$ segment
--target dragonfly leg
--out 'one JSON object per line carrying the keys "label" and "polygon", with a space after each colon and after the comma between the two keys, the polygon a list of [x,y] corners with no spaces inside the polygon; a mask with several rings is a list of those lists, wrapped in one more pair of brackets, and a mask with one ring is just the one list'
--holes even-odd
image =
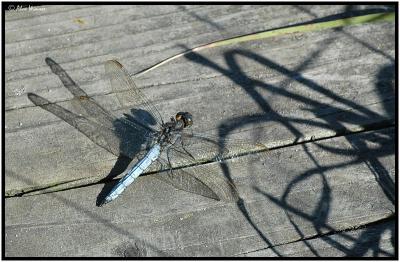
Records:
{"label": "dragonfly leg", "polygon": [[172,146],[173,149],[181,154],[185,155],[185,153],[190,156],[193,160],[196,160],[195,157],[182,146],[182,149],[186,152],[183,152],[176,147],[177,146]]}
{"label": "dragonfly leg", "polygon": [[170,157],[169,153],[170,147],[168,147],[167,150],[167,158],[170,171],[171,174],[172,172],[172,166],[170,161]]}

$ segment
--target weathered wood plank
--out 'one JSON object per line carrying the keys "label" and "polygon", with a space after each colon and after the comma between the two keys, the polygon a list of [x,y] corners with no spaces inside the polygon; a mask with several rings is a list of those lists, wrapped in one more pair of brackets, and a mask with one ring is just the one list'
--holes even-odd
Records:
{"label": "weathered wood plank", "polygon": [[[394,128],[390,128],[334,138],[270,151],[267,158],[263,154],[243,156],[248,164],[243,165],[243,161],[229,161],[225,174],[232,178],[238,189],[242,200],[237,203],[219,202],[175,189],[152,176],[142,176],[117,200],[101,208],[95,206],[96,195],[100,192],[102,184],[54,193],[25,197],[6,198],[5,207],[6,256],[161,256],[165,255],[180,256],[234,256],[323,234],[358,227],[391,216],[394,212],[394,179],[395,173]],[[357,246],[361,239],[344,232],[345,246]],[[338,242],[344,241],[341,237]]]}
{"label": "weathered wood plank", "polygon": [[[311,139],[331,136],[346,130],[361,130],[366,126],[392,122],[394,117],[394,68],[390,58],[394,53],[394,28],[391,22],[350,27],[339,30],[330,30],[299,35],[292,35],[210,50],[183,58],[151,72],[136,80],[140,86],[147,86],[144,91],[166,117],[174,115],[178,111],[186,110],[193,113],[195,120],[194,131],[215,133],[219,131],[261,142],[269,146],[280,146]],[[115,157],[97,147],[86,137],[56,117],[38,107],[31,107],[32,102],[25,96],[11,96],[18,91],[21,84],[29,90],[54,102],[63,101],[62,106],[71,109],[69,100],[71,96],[55,74],[42,78],[10,82],[6,102],[8,108],[30,106],[6,112],[6,190],[95,176],[104,178],[112,168]],[[89,74],[82,71],[66,72],[88,93],[95,96],[100,105],[110,110],[130,112],[132,102],[127,92],[111,93],[110,88],[102,78],[103,68],[99,66]],[[22,161],[30,165],[21,165]]]}
{"label": "weathered wood plank", "polygon": [[[348,232],[340,232],[332,235],[319,237],[314,239],[306,240],[275,247],[277,251],[284,256],[297,257],[376,257],[390,257],[394,258],[395,252],[395,220],[390,220],[392,221],[375,224]],[[254,257],[262,257],[277,256],[271,249],[265,249],[245,254],[245,256]]]}
{"label": "weathered wood plank", "polygon": [[[348,6],[315,6],[311,7],[293,6],[197,6],[166,6],[143,6],[125,7],[123,11],[120,6],[96,6],[76,11],[67,11],[63,14],[55,14],[56,19],[50,14],[46,16],[42,15],[35,21],[28,20],[23,24],[16,22],[7,27],[6,37],[11,41],[18,40],[25,35],[46,36],[41,39],[12,42],[7,42],[6,51],[18,55],[10,57],[6,64],[7,80],[47,73],[43,61],[43,57],[50,56],[57,59],[71,68],[86,68],[90,66],[100,64],[111,57],[135,57],[136,63],[135,67],[139,70],[172,55],[182,51],[181,43],[191,47],[222,39],[308,21],[348,11]],[[351,10],[363,10],[388,11],[386,6],[366,5],[368,6],[353,6]],[[30,30],[30,34],[25,34],[25,30]],[[106,38],[112,35],[112,39]]]}

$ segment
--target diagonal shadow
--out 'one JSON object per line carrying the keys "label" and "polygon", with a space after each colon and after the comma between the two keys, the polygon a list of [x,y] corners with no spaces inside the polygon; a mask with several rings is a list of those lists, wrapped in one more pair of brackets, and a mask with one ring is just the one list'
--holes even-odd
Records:
{"label": "diagonal shadow", "polygon": [[[160,256],[167,257],[172,255],[167,252],[159,249],[157,247],[138,237],[137,237],[130,232],[123,228],[116,225],[110,221],[102,217],[94,212],[87,210],[78,203],[76,203],[66,198],[59,194],[51,194],[52,198],[58,201],[67,206],[71,207],[80,213],[85,215],[91,219],[101,224],[105,227],[110,229],[116,233],[130,240],[128,241],[134,243],[127,245],[126,242],[122,242],[115,247],[116,255],[123,256],[146,256],[147,251],[151,251]],[[33,181],[25,177],[23,177],[11,171],[6,171],[14,174],[12,175],[27,184],[33,184]]]}
{"label": "diagonal shadow", "polygon": [[224,27],[215,22],[208,18],[203,16],[198,15],[197,13],[191,10],[189,10],[184,6],[180,5],[176,5],[179,10],[184,12],[198,20],[198,21],[203,22],[209,25],[218,30],[224,31],[225,30]]}

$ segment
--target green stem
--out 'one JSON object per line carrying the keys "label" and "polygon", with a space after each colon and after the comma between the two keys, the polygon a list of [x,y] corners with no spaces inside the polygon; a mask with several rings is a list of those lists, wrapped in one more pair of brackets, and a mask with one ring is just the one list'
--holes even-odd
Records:
{"label": "green stem", "polygon": [[160,62],[134,75],[136,77],[144,74],[158,67],[184,55],[193,52],[199,51],[207,48],[216,47],[238,43],[248,41],[263,39],[271,37],[289,34],[294,33],[299,33],[323,30],[333,28],[354,25],[376,22],[391,21],[395,21],[395,12],[389,13],[378,13],[335,20],[304,25],[294,26],[261,32],[232,38],[218,41],[200,46],[186,51],[182,53],[175,55]]}

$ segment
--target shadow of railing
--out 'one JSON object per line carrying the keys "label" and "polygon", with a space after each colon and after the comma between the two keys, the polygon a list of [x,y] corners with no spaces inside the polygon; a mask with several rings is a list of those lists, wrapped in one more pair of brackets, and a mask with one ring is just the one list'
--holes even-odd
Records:
{"label": "shadow of railing", "polygon": [[[246,50],[236,49],[223,52],[227,68],[222,67],[208,58],[198,53],[188,53],[183,57],[192,62],[211,69],[222,74],[246,92],[253,100],[255,105],[262,109],[264,114],[260,113],[223,120],[219,126],[219,135],[222,140],[239,128],[250,124],[259,123],[276,122],[288,130],[294,136],[293,145],[303,137],[302,130],[296,127],[298,123],[334,131],[339,135],[353,133],[346,128],[346,124],[351,124],[373,128],[393,126],[394,108],[393,96],[385,105],[385,113],[380,115],[367,107],[339,95],[309,78],[302,76],[302,71],[327,48],[336,38],[328,38],[320,49],[313,52],[299,65],[294,69],[289,69],[267,58]],[[374,139],[374,137],[356,136],[344,136],[353,148],[352,150],[337,150],[320,145],[320,148],[332,154],[356,156],[356,160],[351,161],[335,166],[321,165],[315,155],[308,149],[308,145],[304,143],[300,145],[303,150],[315,167],[297,176],[286,187],[282,196],[278,199],[262,191],[259,187],[254,187],[256,191],[260,193],[284,210],[290,222],[302,240],[306,237],[299,226],[294,221],[291,216],[298,216],[311,222],[318,234],[322,234],[324,229],[333,232],[334,228],[328,225],[328,218],[332,197],[331,187],[326,177],[326,172],[339,166],[344,167],[364,163],[369,167],[389,201],[395,202],[395,185],[384,165],[378,159],[385,156],[394,155],[394,147],[386,146],[395,140],[394,134],[388,136],[378,130],[374,142],[378,142],[382,148],[372,151],[367,145],[369,139]],[[319,176],[322,183],[320,196],[312,214],[307,214],[291,206],[287,202],[288,197],[296,185],[312,177]],[[274,95],[292,99],[307,106],[307,110],[314,113],[318,120],[284,116],[274,110],[258,90],[266,90]],[[377,76],[376,89],[377,93],[381,95],[383,102],[387,97],[387,92],[393,92],[394,59],[371,45],[351,37],[355,41],[365,46],[370,50],[388,59],[390,63],[383,66]],[[273,70],[287,78],[280,83],[274,85],[249,77],[240,67],[238,61],[239,57],[252,60],[256,63],[263,65],[266,69]],[[286,88],[292,82],[296,82],[317,93],[331,99],[335,105],[326,105],[314,99],[297,94]],[[281,256],[270,239],[256,225],[246,207],[245,201],[241,198],[237,203],[238,208],[256,232],[276,255]],[[323,238],[327,243],[349,256],[366,254],[363,252],[354,254],[357,243],[362,242],[362,235],[358,239],[341,232],[342,237],[354,243],[354,248],[350,249],[329,237]],[[335,118],[334,114],[344,112],[338,105],[351,109],[346,111],[346,119]],[[374,246],[365,248],[365,252],[370,248],[375,252],[390,256],[394,256]],[[225,176],[231,179],[229,168],[226,164],[220,164]],[[319,256],[318,252],[305,240],[304,242],[315,256]],[[324,108],[325,115],[320,113],[320,108]],[[184,49],[188,50],[187,46],[181,45]]]}
{"label": "shadow of railing", "polygon": [[[345,6],[344,11],[342,13],[322,18],[318,18],[318,15],[309,10],[303,6],[296,5],[292,6],[300,11],[308,14],[315,19],[310,22],[316,22],[331,21],[329,20],[348,18],[354,16],[372,14],[382,12],[393,12],[397,9],[394,5],[390,5],[382,6],[382,8],[371,8],[362,10],[358,10],[356,5],[349,5]],[[344,31],[343,28],[336,28],[333,30],[339,31],[347,37],[364,46],[372,51],[381,55],[388,59],[393,63],[395,62],[394,58],[370,44],[363,41],[356,37],[356,36]],[[380,18],[375,18],[378,19]]]}

